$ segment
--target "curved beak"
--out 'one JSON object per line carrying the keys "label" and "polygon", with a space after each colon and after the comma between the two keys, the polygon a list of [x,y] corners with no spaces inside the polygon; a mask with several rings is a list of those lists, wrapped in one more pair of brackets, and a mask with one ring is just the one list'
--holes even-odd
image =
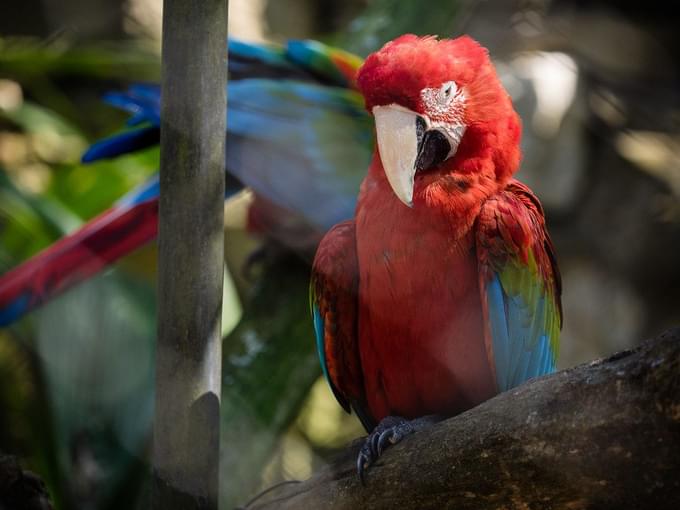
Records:
{"label": "curved beak", "polygon": [[384,106],[375,106],[372,111],[375,119],[378,149],[386,176],[395,195],[407,206],[413,207],[413,196],[414,178],[417,171],[432,168],[455,154],[464,130],[464,126],[434,126],[429,119],[397,104]]}

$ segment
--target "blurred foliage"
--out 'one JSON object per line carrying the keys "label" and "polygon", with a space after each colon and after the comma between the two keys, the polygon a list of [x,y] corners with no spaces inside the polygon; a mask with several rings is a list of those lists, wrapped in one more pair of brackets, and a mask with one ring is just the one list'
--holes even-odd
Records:
{"label": "blurred foliage", "polygon": [[57,464],[54,431],[49,400],[41,366],[34,352],[18,335],[5,331],[0,331],[0,416],[0,451],[10,451],[17,455],[43,478],[51,495],[53,502],[59,506],[62,500],[59,488],[63,481],[62,474]]}
{"label": "blurred foliage", "polygon": [[[153,373],[155,330],[155,290],[156,248],[154,242],[127,257],[103,273],[69,291],[0,333],[0,384],[11,391],[0,391],[0,451],[19,453],[24,463],[44,478],[57,508],[102,509],[145,507],[148,500],[149,446],[153,405]],[[43,45],[30,41],[3,41],[0,61],[0,271],[5,272],[111,205],[114,201],[158,169],[158,148],[85,166],[78,161],[85,147],[99,136],[120,130],[122,115],[100,102],[101,91],[124,87],[129,79],[157,78],[158,58],[132,44],[72,49],[58,42]],[[262,272],[254,282],[246,278],[241,290],[253,304],[243,322],[225,342],[224,427],[227,444],[239,446],[227,450],[225,466],[241,473],[242,486],[229,485],[231,502],[240,501],[256,487],[280,435],[294,419],[319,371],[308,315],[307,290],[308,267],[299,261]],[[229,276],[225,275],[223,333],[231,331],[240,315],[239,298]],[[249,254],[236,246],[241,260]],[[269,384],[257,384],[265,377]]]}
{"label": "blurred foliage", "polygon": [[41,84],[30,81],[41,82],[46,76],[57,77],[75,76],[79,79],[95,79],[107,81],[114,79],[127,80],[133,75],[137,81],[158,81],[160,77],[160,60],[153,44],[146,45],[140,41],[119,41],[108,43],[93,43],[75,46],[71,45],[66,38],[57,38],[52,40],[42,41],[29,38],[0,39],[0,75],[18,80],[36,87]]}
{"label": "blurred foliage", "polygon": [[225,341],[223,350],[222,421],[221,433],[222,447],[220,462],[221,478],[221,504],[223,508],[231,508],[244,501],[260,483],[263,467],[271,456],[280,436],[295,418],[311,386],[321,373],[313,339],[313,331],[309,316],[308,289],[309,267],[297,257],[288,255],[264,263],[254,285],[243,299],[247,303],[242,320]]}
{"label": "blurred foliage", "polygon": [[[109,206],[133,186],[140,183],[157,169],[158,147],[141,152],[125,156],[114,161],[101,161],[87,166],[79,163],[79,159],[88,142],[84,134],[71,123],[53,111],[23,99],[18,106],[0,110],[0,121],[4,120],[10,131],[0,132],[0,160],[15,188],[12,192],[16,195],[23,194],[25,201],[29,202],[46,223],[58,225],[62,233],[73,229],[81,223],[78,219],[89,219]],[[114,131],[120,129],[118,125],[110,129]]]}
{"label": "blurred foliage", "polygon": [[[61,296],[11,327],[0,330],[0,451],[19,454],[23,462],[45,480],[57,508],[129,508],[141,490],[152,409],[155,285],[146,247],[105,273]],[[46,45],[30,40],[0,40],[0,271],[5,272],[100,212],[157,169],[158,149],[86,166],[79,163],[81,153],[98,135],[119,131],[123,118],[101,102],[101,91],[122,85],[133,73],[141,79],[158,77],[158,56],[131,44],[71,48],[59,40]]]}
{"label": "blurred foliage", "polygon": [[82,134],[94,138],[110,134],[124,124],[125,114],[109,107],[100,100],[103,91],[122,87],[132,78],[137,81],[158,81],[160,77],[160,58],[154,45],[134,40],[80,44],[72,44],[67,37],[55,36],[45,42],[34,38],[0,38],[0,78],[9,79],[21,84],[24,94],[36,103],[49,107],[49,110],[61,116]]}
{"label": "blurred foliage", "polygon": [[347,50],[364,56],[380,47],[387,41],[406,33],[413,33],[417,35],[440,35],[445,36],[453,33],[453,27],[467,3],[459,0],[439,1],[424,3],[420,1],[386,0],[374,0],[369,2],[365,10],[356,17],[349,25],[346,30],[339,34],[336,43]]}
{"label": "blurred foliage", "polygon": [[[150,278],[142,279],[117,266],[60,296],[32,314],[35,331],[33,339],[35,351],[40,358],[51,406],[55,440],[53,444],[60,472],[66,483],[59,487],[69,508],[117,508],[113,504],[129,471],[144,461],[152,416],[155,321],[155,286]],[[138,478],[135,487],[127,487],[132,502],[141,482]]]}

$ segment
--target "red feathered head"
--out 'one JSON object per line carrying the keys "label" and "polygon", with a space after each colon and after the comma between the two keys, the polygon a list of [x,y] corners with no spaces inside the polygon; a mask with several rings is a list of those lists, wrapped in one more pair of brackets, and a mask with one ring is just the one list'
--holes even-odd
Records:
{"label": "red feathered head", "polygon": [[517,169],[519,162],[520,123],[509,96],[499,80],[486,49],[468,36],[440,40],[433,36],[421,37],[409,34],[393,40],[368,57],[358,73],[357,82],[369,109],[375,117],[379,152],[388,180],[401,200],[411,206],[414,180],[421,173],[483,174],[503,185]]}

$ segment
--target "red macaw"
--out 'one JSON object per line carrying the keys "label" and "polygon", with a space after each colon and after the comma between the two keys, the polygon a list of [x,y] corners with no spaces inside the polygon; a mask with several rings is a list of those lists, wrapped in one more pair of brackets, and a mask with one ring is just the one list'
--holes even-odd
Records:
{"label": "red macaw", "polygon": [[561,283],[553,247],[546,229],[542,206],[528,187],[512,178],[520,163],[520,120],[498,78],[486,50],[467,35],[453,40],[403,35],[368,57],[358,73],[358,85],[375,120],[377,147],[359,195],[355,219],[335,225],[322,240],[314,261],[310,294],[319,353],[323,370],[338,401],[348,411],[353,408],[370,433],[356,461],[360,477],[386,446],[419,429],[431,415],[442,417],[458,414],[530,378],[554,371],[562,319],[560,299]]}

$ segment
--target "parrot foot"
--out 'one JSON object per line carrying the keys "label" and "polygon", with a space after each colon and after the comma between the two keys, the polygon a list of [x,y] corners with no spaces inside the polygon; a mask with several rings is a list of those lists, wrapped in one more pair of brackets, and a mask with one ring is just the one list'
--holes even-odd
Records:
{"label": "parrot foot", "polygon": [[369,467],[377,461],[386,448],[399,442],[405,437],[414,433],[440,420],[442,418],[434,415],[430,415],[412,420],[408,420],[398,416],[388,416],[383,419],[366,438],[357,458],[357,471],[362,485],[365,485],[365,475]]}

